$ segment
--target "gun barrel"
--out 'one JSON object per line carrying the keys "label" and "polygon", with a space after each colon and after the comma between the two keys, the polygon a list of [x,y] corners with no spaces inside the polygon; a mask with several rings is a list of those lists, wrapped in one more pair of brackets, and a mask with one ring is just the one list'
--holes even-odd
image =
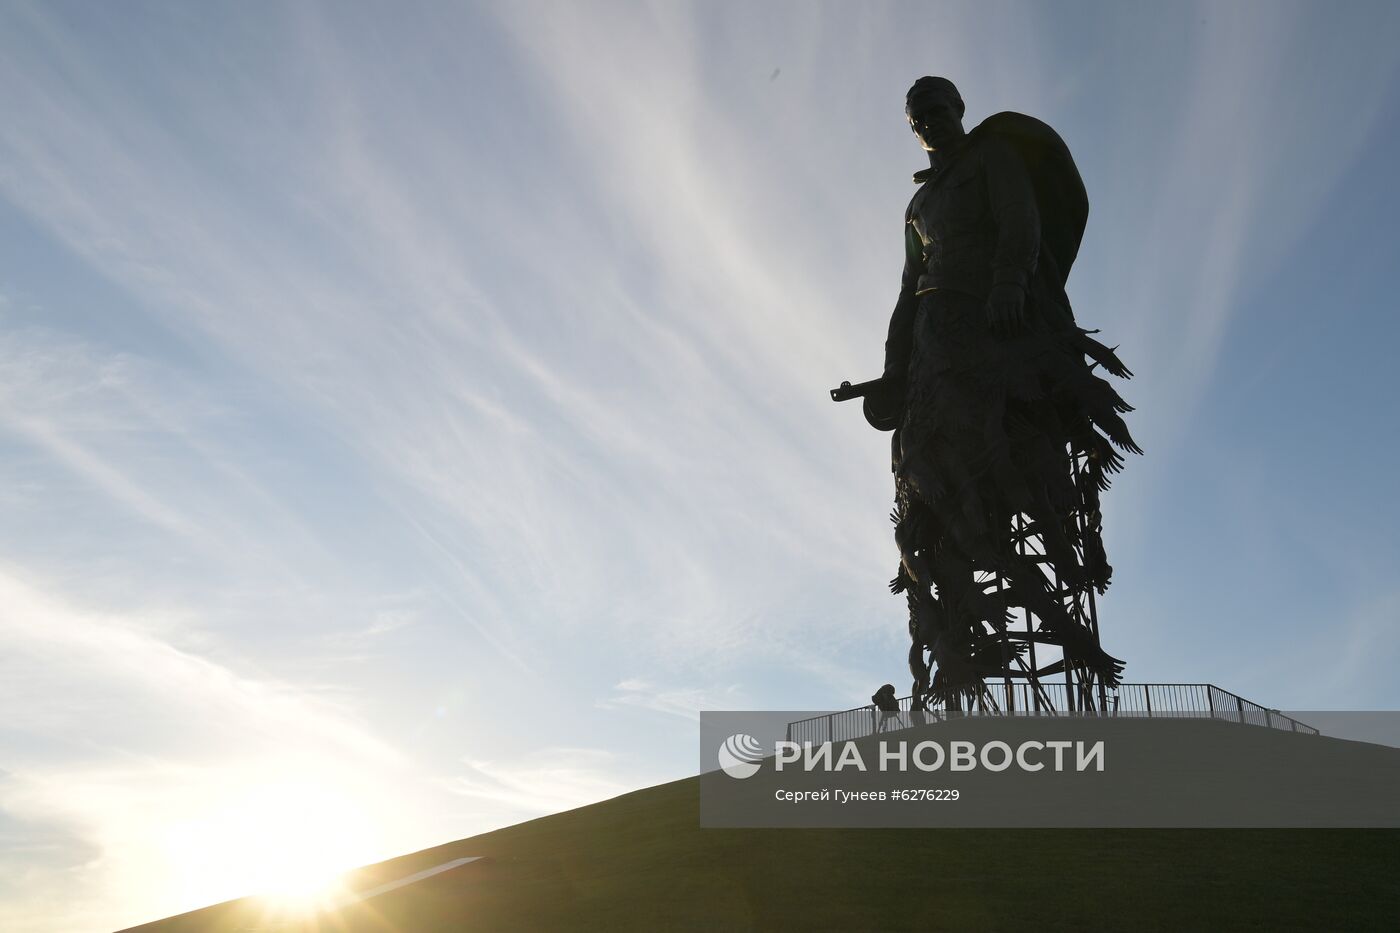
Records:
{"label": "gun barrel", "polygon": [[883,377],[853,385],[848,381],[843,381],[839,387],[830,390],[831,399],[836,402],[840,402],[857,398],[863,398],[870,392],[881,386],[884,382]]}

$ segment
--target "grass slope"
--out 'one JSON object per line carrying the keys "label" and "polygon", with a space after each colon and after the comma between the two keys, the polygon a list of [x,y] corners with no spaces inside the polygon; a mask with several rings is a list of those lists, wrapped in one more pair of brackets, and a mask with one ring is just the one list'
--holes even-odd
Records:
{"label": "grass slope", "polygon": [[[1400,917],[1400,830],[722,830],[698,828],[698,784],[693,777],[430,849],[364,869],[360,884],[377,883],[463,856],[488,855],[494,860],[396,891],[297,929],[354,933],[546,930],[1059,930],[1166,931],[1395,930]],[[140,927],[142,933],[175,933],[294,928],[258,925],[247,901],[236,901]]]}

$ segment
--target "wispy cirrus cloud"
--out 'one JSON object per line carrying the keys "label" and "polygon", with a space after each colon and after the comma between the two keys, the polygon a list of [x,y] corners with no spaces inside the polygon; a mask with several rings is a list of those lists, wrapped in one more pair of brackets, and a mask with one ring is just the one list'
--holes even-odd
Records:
{"label": "wispy cirrus cloud", "polygon": [[442,779],[442,786],[446,791],[492,807],[502,806],[524,818],[570,809],[612,797],[631,789],[630,785],[617,777],[615,755],[599,749],[558,747],[538,750],[522,760],[510,762],[475,760],[464,762],[458,774]]}
{"label": "wispy cirrus cloud", "polygon": [[600,707],[607,708],[630,706],[698,722],[701,711],[710,710],[745,708],[746,694],[740,685],[732,684],[716,689],[661,686],[642,678],[628,678],[616,684],[611,695],[597,702]]}

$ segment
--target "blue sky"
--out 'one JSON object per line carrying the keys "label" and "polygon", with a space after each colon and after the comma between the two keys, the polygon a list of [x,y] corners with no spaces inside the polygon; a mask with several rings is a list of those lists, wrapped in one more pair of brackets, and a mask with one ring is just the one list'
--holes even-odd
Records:
{"label": "blue sky", "polygon": [[692,773],[697,709],[853,707],[885,681],[906,682],[903,606],[884,589],[894,569],[887,439],[825,396],[832,384],[876,375],[902,260],[900,220],[922,157],[902,118],[903,93],[916,76],[942,73],[963,89],[969,124],[1007,108],[1047,119],[1071,145],[1091,196],[1090,225],[1069,289],[1082,323],[1100,328],[1138,375],[1124,389],[1143,448],[1108,496],[1106,534],[1116,580],[1101,605],[1106,645],[1135,681],[1210,681],[1277,708],[1397,708],[1400,655],[1394,364],[1400,107],[1400,9],[1391,4],[459,4],[56,4],[0,8],[0,731],[0,925],[11,930],[109,929],[249,892],[296,859],[369,861]]}

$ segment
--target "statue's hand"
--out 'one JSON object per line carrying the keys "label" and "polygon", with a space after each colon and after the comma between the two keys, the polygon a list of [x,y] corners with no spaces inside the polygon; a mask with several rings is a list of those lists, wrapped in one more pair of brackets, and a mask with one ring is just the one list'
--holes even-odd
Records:
{"label": "statue's hand", "polygon": [[1004,283],[993,286],[987,301],[986,312],[989,325],[993,331],[1009,333],[1018,330],[1024,322],[1025,291],[1015,284]]}
{"label": "statue's hand", "polygon": [[866,394],[863,405],[863,413],[868,423],[878,430],[889,431],[897,427],[903,415],[905,396],[905,379],[882,376],[878,385]]}

